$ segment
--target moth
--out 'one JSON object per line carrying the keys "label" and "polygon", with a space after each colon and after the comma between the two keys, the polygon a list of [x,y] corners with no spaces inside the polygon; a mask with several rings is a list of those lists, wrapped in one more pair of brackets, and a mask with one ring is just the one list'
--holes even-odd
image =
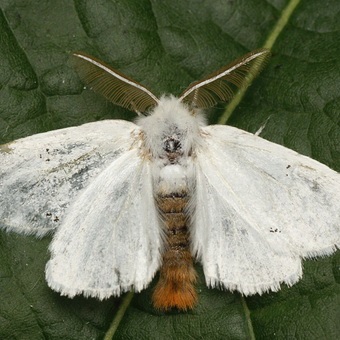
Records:
{"label": "moth", "polygon": [[197,302],[195,283],[198,278],[193,265],[194,259],[202,264],[207,285],[239,292],[246,295],[279,290],[282,283],[292,286],[302,277],[302,258],[329,255],[339,247],[340,194],[340,175],[321,163],[252,134],[230,126],[213,125],[207,126],[202,111],[221,101],[228,101],[237,89],[246,86],[248,77],[255,77],[269,58],[270,52],[264,48],[247,54],[218,71],[190,85],[179,97],[165,96],[158,98],[142,85],[94,58],[82,53],[74,53],[79,74],[90,87],[114,103],[137,113],[139,117],[135,123],[119,120],[100,121],[35,135],[0,146],[0,224],[6,230],[41,237],[55,231],[50,248],[51,257],[46,266],[46,281],[52,289],[71,298],[79,294],[103,299],[132,290],[139,292],[148,286],[159,270],[159,280],[153,292],[153,303],[156,308],[166,310],[173,308],[184,310],[193,309]]}

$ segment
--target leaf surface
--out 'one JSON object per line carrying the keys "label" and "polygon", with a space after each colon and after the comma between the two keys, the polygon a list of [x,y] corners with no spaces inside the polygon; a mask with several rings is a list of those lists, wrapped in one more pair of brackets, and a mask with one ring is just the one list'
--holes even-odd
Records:
{"label": "leaf surface", "polygon": [[[134,0],[122,1],[102,0],[48,1],[0,0],[0,144],[22,137],[41,132],[103,119],[134,119],[134,114],[111,104],[102,98],[84,88],[68,60],[72,51],[83,51],[95,56],[149,88],[158,96],[164,93],[180,94],[190,83],[216,70],[251,50],[261,47],[273,30],[288,2],[283,0],[213,1],[160,1]],[[339,18],[340,1],[329,0],[326,5],[320,1],[300,1],[272,48],[273,56],[267,67],[251,86],[227,123],[254,133],[267,121],[261,136],[312,157],[340,172],[340,101],[339,90],[340,68]],[[238,294],[207,289],[199,266],[199,305],[194,311],[185,313],[159,313],[152,308],[150,301],[152,286],[134,297],[115,333],[116,339],[336,339],[340,332],[338,319],[340,295],[340,252],[333,256],[304,262],[304,278],[292,288],[283,287],[280,292],[244,298]],[[48,257],[49,238],[41,240],[0,232],[0,339],[102,339],[119,309],[120,299],[110,299],[104,302],[78,297],[72,300],[60,296],[48,288],[44,279],[44,267]],[[219,107],[209,113],[209,121],[216,122],[224,110]]]}

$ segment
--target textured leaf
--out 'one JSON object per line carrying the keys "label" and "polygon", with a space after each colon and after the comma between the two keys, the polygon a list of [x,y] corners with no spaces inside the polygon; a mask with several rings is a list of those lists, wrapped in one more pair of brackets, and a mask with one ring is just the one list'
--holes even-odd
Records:
{"label": "textured leaf", "polygon": [[[190,83],[216,70],[249,51],[262,46],[278,21],[288,1],[281,0],[213,1],[100,0],[50,1],[0,0],[0,143],[36,133],[102,119],[115,118],[133,119],[136,115],[109,103],[90,91],[86,91],[68,61],[70,52],[83,51],[95,56],[148,87],[157,95],[164,93],[180,94]],[[336,0],[300,2],[272,48],[273,56],[266,69],[248,90],[228,123],[253,133],[268,119],[261,136],[310,156],[340,172],[340,103],[339,90],[340,68],[339,18],[340,2]],[[337,339],[340,332],[338,319],[340,294],[340,256],[338,251],[333,257],[304,262],[304,278],[292,288],[285,287],[279,292],[244,299],[238,294],[206,289],[201,271],[199,287],[199,306],[190,313],[159,313],[152,308],[150,301],[152,287],[134,297],[115,334],[118,339]],[[110,299],[103,302],[79,297],[71,300],[60,296],[48,288],[44,279],[44,266],[48,258],[49,238],[41,240],[0,232],[0,339],[102,339],[119,309],[119,299]],[[213,123],[223,112],[219,107],[209,117]]]}

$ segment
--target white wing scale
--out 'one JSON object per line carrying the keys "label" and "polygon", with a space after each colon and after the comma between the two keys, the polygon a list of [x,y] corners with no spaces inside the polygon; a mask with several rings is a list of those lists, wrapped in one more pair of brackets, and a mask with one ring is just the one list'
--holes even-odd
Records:
{"label": "white wing scale", "polygon": [[290,285],[296,282],[302,276],[301,257],[331,254],[339,246],[340,194],[340,175],[324,165],[291,150],[235,128],[223,126],[210,126],[202,129],[206,145],[197,151],[197,172],[196,199],[197,208],[193,223],[192,237],[193,251],[197,253],[203,265],[207,283],[213,286],[219,285],[232,290],[236,289],[246,295],[272,290],[278,290],[282,281]]}
{"label": "white wing scale", "polygon": [[113,163],[94,180],[82,193],[71,207],[62,225],[55,235],[50,247],[51,258],[46,267],[46,276],[49,286],[63,295],[73,296],[82,293],[86,296],[97,297],[101,299],[133,289],[139,291],[145,288],[152,279],[160,264],[161,259],[162,231],[159,225],[158,216],[153,197],[152,180],[149,163],[142,160],[138,155],[138,149],[133,149],[123,155]]}
{"label": "white wing scale", "polygon": [[0,222],[8,230],[28,234],[34,234],[41,236],[54,229],[62,222],[65,210],[71,202],[93,177],[99,173],[124,152],[128,151],[133,141],[131,134],[138,127],[130,122],[116,120],[114,121],[103,121],[86,124],[81,126],[63,129],[40,134],[17,140],[8,144],[0,146]]}

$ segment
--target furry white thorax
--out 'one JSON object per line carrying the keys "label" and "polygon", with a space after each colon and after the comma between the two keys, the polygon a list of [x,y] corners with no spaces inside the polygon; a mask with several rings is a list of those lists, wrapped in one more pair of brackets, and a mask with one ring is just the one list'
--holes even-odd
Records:
{"label": "furry white thorax", "polygon": [[162,196],[172,194],[190,194],[195,183],[194,178],[194,168],[192,160],[190,156],[183,165],[175,164],[170,164],[162,167],[155,163],[153,167],[153,174],[155,189],[155,193]]}
{"label": "furry white thorax", "polygon": [[163,96],[160,100],[159,104],[149,116],[141,118],[137,122],[142,128],[145,135],[145,146],[152,155],[152,166],[155,192],[160,195],[166,195],[176,193],[184,193],[189,192],[194,184],[194,169],[192,157],[195,151],[195,147],[200,144],[200,127],[205,125],[205,121],[203,117],[200,113],[194,113],[189,108],[173,96],[167,97]]}

